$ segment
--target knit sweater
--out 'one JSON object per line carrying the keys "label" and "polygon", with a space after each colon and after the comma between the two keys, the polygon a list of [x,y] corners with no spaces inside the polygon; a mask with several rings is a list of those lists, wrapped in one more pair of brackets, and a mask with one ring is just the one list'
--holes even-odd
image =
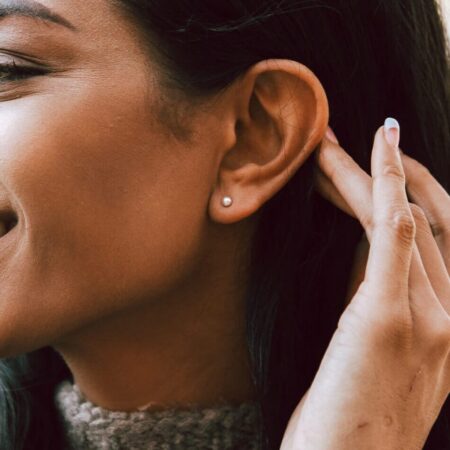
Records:
{"label": "knit sweater", "polygon": [[156,411],[114,411],[103,408],[88,401],[77,385],[65,380],[55,387],[55,404],[58,410],[67,442],[67,450],[179,450],[183,449],[202,450],[257,450],[261,449],[258,432],[261,422],[261,411],[257,402],[245,402],[235,405],[223,402],[211,407],[197,407],[173,408]]}

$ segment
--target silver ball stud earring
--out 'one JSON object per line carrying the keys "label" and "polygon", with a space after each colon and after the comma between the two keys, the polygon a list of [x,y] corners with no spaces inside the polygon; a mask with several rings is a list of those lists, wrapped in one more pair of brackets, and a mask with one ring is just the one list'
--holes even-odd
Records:
{"label": "silver ball stud earring", "polygon": [[225,207],[230,207],[233,202],[232,198],[228,196],[226,196],[222,198],[222,205]]}

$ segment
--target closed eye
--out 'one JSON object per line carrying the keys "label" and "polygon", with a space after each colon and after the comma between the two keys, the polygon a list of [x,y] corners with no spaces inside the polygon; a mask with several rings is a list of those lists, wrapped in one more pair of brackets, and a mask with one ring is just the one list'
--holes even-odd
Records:
{"label": "closed eye", "polygon": [[27,66],[15,65],[17,64],[13,61],[10,63],[0,63],[0,84],[9,82],[13,82],[18,81],[35,76],[42,75],[49,72],[45,69]]}

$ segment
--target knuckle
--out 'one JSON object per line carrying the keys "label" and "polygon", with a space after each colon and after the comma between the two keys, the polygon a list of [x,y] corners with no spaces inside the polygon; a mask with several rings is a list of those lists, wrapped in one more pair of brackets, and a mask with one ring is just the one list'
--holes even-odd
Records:
{"label": "knuckle", "polygon": [[397,165],[393,164],[388,164],[383,168],[382,175],[386,177],[391,177],[399,180],[403,182],[405,181],[405,175],[401,167]]}
{"label": "knuckle", "polygon": [[429,325],[429,344],[432,350],[436,351],[435,352],[447,354],[450,349],[450,316],[440,316],[439,318],[435,318]]}
{"label": "knuckle", "polygon": [[414,203],[410,203],[409,206],[414,219],[417,226],[417,231],[433,234],[433,237],[438,237],[444,238],[450,234],[450,218],[440,218],[439,221],[429,221],[427,215],[421,207]]}
{"label": "knuckle", "polygon": [[409,242],[414,240],[416,231],[416,225],[412,215],[402,211],[397,213],[393,215],[392,225],[394,230],[398,237],[403,240]]}
{"label": "knuckle", "polygon": [[[377,312],[368,316],[366,313],[360,313],[357,318],[359,322],[362,322],[367,330],[370,330],[369,335],[372,342],[379,348],[389,348],[395,351],[401,351],[408,350],[412,347],[414,330],[413,321],[409,307],[405,307],[404,303],[395,303],[387,305],[377,304]],[[373,293],[369,285],[363,282],[358,291],[358,300],[364,302],[373,302]],[[351,303],[348,308],[350,314],[352,306],[357,307]]]}
{"label": "knuckle", "polygon": [[416,232],[419,231],[432,234],[432,229],[427,217],[423,209],[418,205],[413,203],[409,203],[410,209],[416,225]]}
{"label": "knuckle", "polygon": [[448,239],[450,235],[450,218],[446,219],[445,218],[443,223],[438,222],[434,222],[430,224],[431,229],[434,237],[440,237]]}
{"label": "knuckle", "polygon": [[403,209],[397,209],[391,216],[382,220],[379,224],[382,228],[386,227],[392,231],[398,239],[407,244],[412,244],[415,238],[416,232],[416,224],[411,212]]}
{"label": "knuckle", "polygon": [[412,214],[416,222],[419,221],[423,221],[428,223],[428,221],[425,213],[423,209],[418,205],[414,203],[409,203],[409,206]]}
{"label": "knuckle", "polygon": [[403,311],[397,310],[400,308],[391,308],[389,317],[385,320],[384,331],[391,339],[393,338],[399,342],[403,342],[404,340],[412,337],[413,323],[410,314],[408,314]]}
{"label": "knuckle", "polygon": [[334,156],[334,159],[330,163],[329,173],[329,177],[333,183],[335,183],[346,174],[352,171],[353,169],[348,159],[343,157],[338,157]]}
{"label": "knuckle", "polygon": [[336,180],[338,179],[339,173],[339,169],[337,165],[331,165],[329,169],[328,170],[328,174],[327,174],[329,178],[333,184],[336,184]]}
{"label": "knuckle", "polygon": [[389,347],[391,350],[401,352],[410,350],[413,344],[413,328],[412,323],[406,316],[396,315],[395,317],[391,317],[385,321],[383,325],[378,328],[378,342],[380,342],[384,345]]}

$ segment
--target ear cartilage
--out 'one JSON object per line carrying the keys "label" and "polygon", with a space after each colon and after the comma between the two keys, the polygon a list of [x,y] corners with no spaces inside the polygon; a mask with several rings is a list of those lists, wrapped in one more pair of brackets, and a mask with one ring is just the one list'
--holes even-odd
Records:
{"label": "ear cartilage", "polygon": [[230,207],[233,202],[232,198],[228,196],[226,196],[222,198],[222,205],[225,207]]}

